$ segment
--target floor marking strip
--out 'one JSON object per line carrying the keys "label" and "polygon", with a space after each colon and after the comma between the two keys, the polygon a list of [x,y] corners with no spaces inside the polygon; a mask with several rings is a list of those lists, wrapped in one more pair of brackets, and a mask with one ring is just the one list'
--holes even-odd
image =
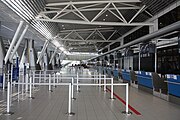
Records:
{"label": "floor marking strip", "polygon": [[[135,113],[137,115],[141,115],[141,113],[136,110],[136,109],[129,105],[128,104],[129,109]],[[114,96],[125,105],[126,105],[126,102],[115,93],[113,93]],[[112,91],[108,88],[106,89],[110,92]]]}

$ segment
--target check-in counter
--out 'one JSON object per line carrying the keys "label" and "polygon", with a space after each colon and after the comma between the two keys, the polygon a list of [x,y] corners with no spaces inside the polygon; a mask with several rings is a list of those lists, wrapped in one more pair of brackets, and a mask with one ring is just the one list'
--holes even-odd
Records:
{"label": "check-in counter", "polygon": [[151,72],[140,71],[139,70],[137,74],[138,84],[138,89],[141,89],[142,90],[150,93],[153,94],[153,84],[151,74]]}
{"label": "check-in counter", "polygon": [[107,71],[108,76],[111,76],[111,68],[109,67],[108,66]]}
{"label": "check-in counter", "polygon": [[167,76],[168,90],[169,97],[169,101],[177,104],[180,104],[180,75],[176,75],[168,74]]}
{"label": "check-in counter", "polygon": [[131,81],[130,74],[130,70],[128,70],[122,69],[122,76],[123,82],[128,82],[130,85]]}
{"label": "check-in counter", "polygon": [[137,75],[138,71],[135,71],[131,70],[130,72],[131,86],[136,87],[134,88],[138,88],[138,86]]}
{"label": "check-in counter", "polygon": [[113,71],[113,75],[116,80],[118,80],[118,76],[119,78],[118,74],[119,75],[118,73],[118,69],[114,69]]}
{"label": "check-in counter", "polygon": [[168,94],[167,96],[168,92],[167,82],[165,82],[166,80],[166,78],[162,77],[160,77],[161,75],[155,72],[152,72],[153,87],[153,95],[154,95],[161,98],[165,100],[168,100]]}
{"label": "check-in counter", "polygon": [[107,75],[107,67],[104,67],[104,74]]}

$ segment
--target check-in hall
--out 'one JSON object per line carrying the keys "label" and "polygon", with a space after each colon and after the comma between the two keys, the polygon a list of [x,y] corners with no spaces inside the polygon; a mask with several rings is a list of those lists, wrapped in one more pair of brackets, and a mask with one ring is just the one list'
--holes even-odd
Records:
{"label": "check-in hall", "polygon": [[0,120],[179,120],[180,118],[180,0],[80,0],[1,0],[0,3]]}

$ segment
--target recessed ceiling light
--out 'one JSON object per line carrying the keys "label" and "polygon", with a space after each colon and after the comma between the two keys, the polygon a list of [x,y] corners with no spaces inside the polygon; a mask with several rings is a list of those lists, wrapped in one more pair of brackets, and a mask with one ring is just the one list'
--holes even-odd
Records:
{"label": "recessed ceiling light", "polygon": [[64,27],[64,25],[61,26]]}
{"label": "recessed ceiling light", "polygon": [[109,14],[106,14],[106,18],[108,15]]}

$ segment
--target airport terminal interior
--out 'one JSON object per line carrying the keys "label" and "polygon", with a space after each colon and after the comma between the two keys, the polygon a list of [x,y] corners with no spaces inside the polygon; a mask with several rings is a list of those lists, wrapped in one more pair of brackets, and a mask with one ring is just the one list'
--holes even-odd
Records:
{"label": "airport terminal interior", "polygon": [[1,0],[0,3],[0,120],[180,120],[180,0]]}

